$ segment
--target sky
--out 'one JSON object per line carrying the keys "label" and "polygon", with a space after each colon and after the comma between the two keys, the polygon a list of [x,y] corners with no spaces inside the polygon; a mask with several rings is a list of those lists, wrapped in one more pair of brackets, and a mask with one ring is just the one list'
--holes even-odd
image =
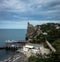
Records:
{"label": "sky", "polygon": [[60,0],[0,0],[0,29],[10,29],[8,28],[13,29],[26,29],[28,21],[32,24],[34,25],[39,24],[50,22],[56,22],[60,23]]}

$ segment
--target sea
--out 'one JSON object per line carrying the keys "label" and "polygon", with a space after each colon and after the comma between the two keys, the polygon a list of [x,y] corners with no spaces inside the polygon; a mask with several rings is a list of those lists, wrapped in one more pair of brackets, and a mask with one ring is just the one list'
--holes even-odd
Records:
{"label": "sea", "polygon": [[[5,46],[5,41],[8,40],[15,40],[16,41],[21,40],[25,40],[26,30],[27,29],[0,29],[0,46]],[[0,61],[2,61],[6,59],[14,53],[14,51],[11,51],[7,50],[9,51],[2,49],[4,50],[0,50]]]}

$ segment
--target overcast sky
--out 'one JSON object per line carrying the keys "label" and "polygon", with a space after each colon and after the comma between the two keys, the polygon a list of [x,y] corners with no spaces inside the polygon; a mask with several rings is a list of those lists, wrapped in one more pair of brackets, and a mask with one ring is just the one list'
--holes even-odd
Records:
{"label": "overcast sky", "polygon": [[45,23],[50,22],[59,22],[60,24],[60,0],[0,0],[0,27],[1,29],[4,28],[10,29],[8,28],[16,29],[14,28],[19,29],[21,28],[22,30],[24,28],[25,29],[27,25],[27,22],[30,21],[30,23],[34,24],[33,25]]}

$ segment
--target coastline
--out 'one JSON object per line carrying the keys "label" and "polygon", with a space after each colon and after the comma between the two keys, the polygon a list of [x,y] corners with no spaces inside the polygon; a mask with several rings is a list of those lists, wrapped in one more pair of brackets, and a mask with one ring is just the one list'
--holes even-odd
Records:
{"label": "coastline", "polygon": [[[6,45],[5,42],[7,40],[13,40],[17,41],[20,40],[24,40],[25,38],[26,30],[24,29],[0,29],[0,46],[5,46]],[[0,49],[0,61],[2,61],[10,56],[12,55],[10,54],[14,53],[10,51],[12,50],[8,50],[8,51],[2,49],[1,51]]]}

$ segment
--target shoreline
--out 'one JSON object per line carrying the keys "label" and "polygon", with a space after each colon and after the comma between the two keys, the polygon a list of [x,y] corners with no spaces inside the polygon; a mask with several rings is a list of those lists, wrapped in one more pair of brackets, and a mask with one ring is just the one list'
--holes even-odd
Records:
{"label": "shoreline", "polygon": [[[4,62],[13,60],[13,62],[15,62],[15,61],[18,62],[16,60],[18,60],[20,57],[20,55],[18,58],[17,56],[18,54],[21,55],[22,58],[23,55],[24,57],[26,56],[22,53],[21,52],[19,53],[16,52],[17,50],[22,48],[23,44],[24,46],[26,42],[22,42],[22,41],[26,41],[24,40],[19,40],[18,42],[9,43],[5,44],[8,46],[6,47],[5,45],[4,47],[2,46],[0,50],[5,50],[5,52],[8,51],[14,51],[10,56],[6,58],[6,57],[2,60],[0,60],[0,62]],[[14,56],[15,57],[17,57],[15,59],[14,61]],[[12,56],[13,59],[11,59]],[[2,56],[4,56],[3,54]],[[13,45],[15,46],[12,46]],[[20,47],[17,47],[18,46]],[[21,42],[20,42],[20,41],[21,41]]]}

